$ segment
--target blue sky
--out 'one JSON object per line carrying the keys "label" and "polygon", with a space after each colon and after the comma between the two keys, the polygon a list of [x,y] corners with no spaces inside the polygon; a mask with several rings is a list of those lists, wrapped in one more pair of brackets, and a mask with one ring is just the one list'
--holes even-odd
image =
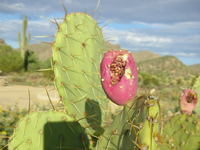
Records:
{"label": "blue sky", "polygon": [[[92,17],[96,18],[101,10],[101,14],[97,22],[102,22],[110,19],[113,21],[109,25],[103,28],[103,32],[106,39],[110,39],[112,43],[117,43],[124,49],[136,52],[142,50],[148,50],[162,56],[169,55],[175,56],[185,64],[187,65],[196,64],[200,64],[200,0],[122,0],[101,0],[98,8]],[[0,38],[3,38],[7,44],[15,48],[19,48],[17,36],[18,32],[22,32],[22,22],[25,14],[28,14],[28,23],[27,34],[31,32],[31,39],[36,39],[34,36],[47,35],[54,35],[56,30],[56,26],[39,16],[41,15],[49,19],[64,17],[64,12],[61,1],[53,0],[0,0]],[[63,0],[65,6],[69,13],[74,12],[85,12],[86,9],[90,15],[96,7],[99,0]],[[37,39],[50,42],[52,42],[53,38]],[[30,43],[37,43],[36,41],[32,40]],[[100,26],[106,25],[102,23]]]}

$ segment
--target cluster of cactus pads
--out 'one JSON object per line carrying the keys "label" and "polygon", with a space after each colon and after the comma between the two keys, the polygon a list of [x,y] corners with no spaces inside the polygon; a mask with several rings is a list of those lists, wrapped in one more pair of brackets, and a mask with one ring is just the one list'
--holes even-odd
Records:
{"label": "cluster of cactus pads", "polygon": [[73,149],[77,148],[84,149],[89,148],[89,139],[85,131],[77,121],[71,116],[65,113],[56,111],[50,111],[46,112],[33,112],[28,114],[23,118],[19,121],[18,125],[14,132],[13,136],[10,138],[9,149],[18,150],[29,149],[40,150],[45,149],[43,150],[52,149],[56,149],[64,147],[69,149],[69,148]]}
{"label": "cluster of cactus pads", "polygon": [[[55,149],[84,150],[135,150],[178,149],[195,150],[200,149],[200,134],[199,130],[200,124],[198,102],[196,114],[191,113],[194,108],[190,109],[190,113],[180,113],[172,117],[165,123],[163,123],[160,104],[160,97],[156,96],[154,89],[148,92],[134,98],[137,88],[137,68],[131,55],[126,51],[108,51],[104,56],[104,51],[107,50],[105,40],[101,29],[91,15],[84,13],[74,13],[68,14],[66,13],[62,23],[58,25],[55,21],[58,27],[54,42],[52,44],[52,65],[54,73],[54,80],[62,102],[66,106],[63,112],[54,109],[46,112],[29,112],[25,117],[20,119],[13,134],[10,139],[8,144],[9,150],[22,150],[26,149],[35,150],[51,150]],[[119,105],[123,105],[124,109],[114,117],[113,122],[104,130],[106,117],[109,112],[108,98]],[[200,96],[200,78],[198,78],[193,89],[197,91],[198,98]],[[185,102],[186,96],[180,100]],[[196,98],[195,105],[197,102],[197,97],[191,97]]]}

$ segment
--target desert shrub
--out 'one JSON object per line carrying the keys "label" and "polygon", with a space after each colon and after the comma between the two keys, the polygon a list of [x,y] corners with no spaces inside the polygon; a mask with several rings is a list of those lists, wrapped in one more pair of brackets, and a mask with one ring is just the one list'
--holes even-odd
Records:
{"label": "desert shrub", "polygon": [[143,74],[143,84],[146,85],[151,85],[149,84],[154,85],[158,86],[159,85],[159,81],[157,77],[155,75],[151,75]]}
{"label": "desert shrub", "polygon": [[179,77],[178,79],[177,77],[177,84],[182,85],[180,84],[184,84],[184,78],[183,77]]}
{"label": "desert shrub", "polygon": [[149,85],[151,82],[151,77],[148,75],[146,75],[143,80],[144,85]]}
{"label": "desert shrub", "polygon": [[10,46],[4,45],[0,45],[0,71],[1,69],[3,73],[16,72],[21,72],[23,69],[23,60],[20,55],[20,51],[12,50],[14,49]]}
{"label": "desert shrub", "polygon": [[178,93],[173,93],[171,99],[174,100],[178,101],[180,97],[180,94]]}
{"label": "desert shrub", "polygon": [[159,84],[159,80],[155,75],[151,77],[151,81],[154,85],[158,86]]}
{"label": "desert shrub", "polygon": [[27,50],[26,52],[24,65],[25,69],[25,71],[31,72],[31,73],[35,72],[41,68],[42,64],[42,63],[39,59],[37,55],[34,51]]}
{"label": "desert shrub", "polygon": [[[23,117],[27,112],[27,110],[23,109],[24,110],[18,108],[17,102],[14,107],[14,110],[13,108],[12,110],[10,105],[8,105],[5,112],[1,107],[0,105],[0,136],[1,134],[0,139],[0,148],[2,148],[8,143],[8,139],[10,139],[7,137],[11,136],[14,130],[14,126],[15,127],[17,122],[19,118],[17,117]],[[7,149],[6,147],[3,149]],[[15,115],[11,114],[14,113]],[[13,113],[10,113],[11,112]]]}
{"label": "desert shrub", "polygon": [[178,82],[174,79],[171,79],[170,84],[172,85],[176,85],[177,83]]}
{"label": "desert shrub", "polygon": [[141,74],[138,74],[138,82],[144,81],[143,80],[143,78]]}

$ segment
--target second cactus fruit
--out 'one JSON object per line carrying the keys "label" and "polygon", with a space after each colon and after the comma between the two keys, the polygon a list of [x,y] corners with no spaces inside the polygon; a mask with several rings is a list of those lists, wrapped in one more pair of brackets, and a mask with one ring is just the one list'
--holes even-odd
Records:
{"label": "second cactus fruit", "polygon": [[195,108],[197,104],[197,95],[196,91],[188,89],[185,90],[181,93],[180,102],[179,101],[180,105],[180,108],[181,112],[189,114],[191,114],[191,113]]}

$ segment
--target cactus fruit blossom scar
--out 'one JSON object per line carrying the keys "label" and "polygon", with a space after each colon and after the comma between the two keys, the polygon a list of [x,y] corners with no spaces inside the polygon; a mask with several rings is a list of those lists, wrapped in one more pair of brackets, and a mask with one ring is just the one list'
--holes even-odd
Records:
{"label": "cactus fruit blossom scar", "polygon": [[189,115],[195,108],[197,104],[197,102],[198,100],[196,91],[188,89],[187,89],[185,90],[184,90],[181,94],[179,103],[181,112],[186,113]]}
{"label": "cactus fruit blossom scar", "polygon": [[131,53],[126,50],[120,50],[116,51],[110,50],[105,53],[101,63],[101,81],[103,88],[109,99],[118,105],[124,105],[134,97],[136,93],[138,81],[138,77],[137,68],[132,56]]}

